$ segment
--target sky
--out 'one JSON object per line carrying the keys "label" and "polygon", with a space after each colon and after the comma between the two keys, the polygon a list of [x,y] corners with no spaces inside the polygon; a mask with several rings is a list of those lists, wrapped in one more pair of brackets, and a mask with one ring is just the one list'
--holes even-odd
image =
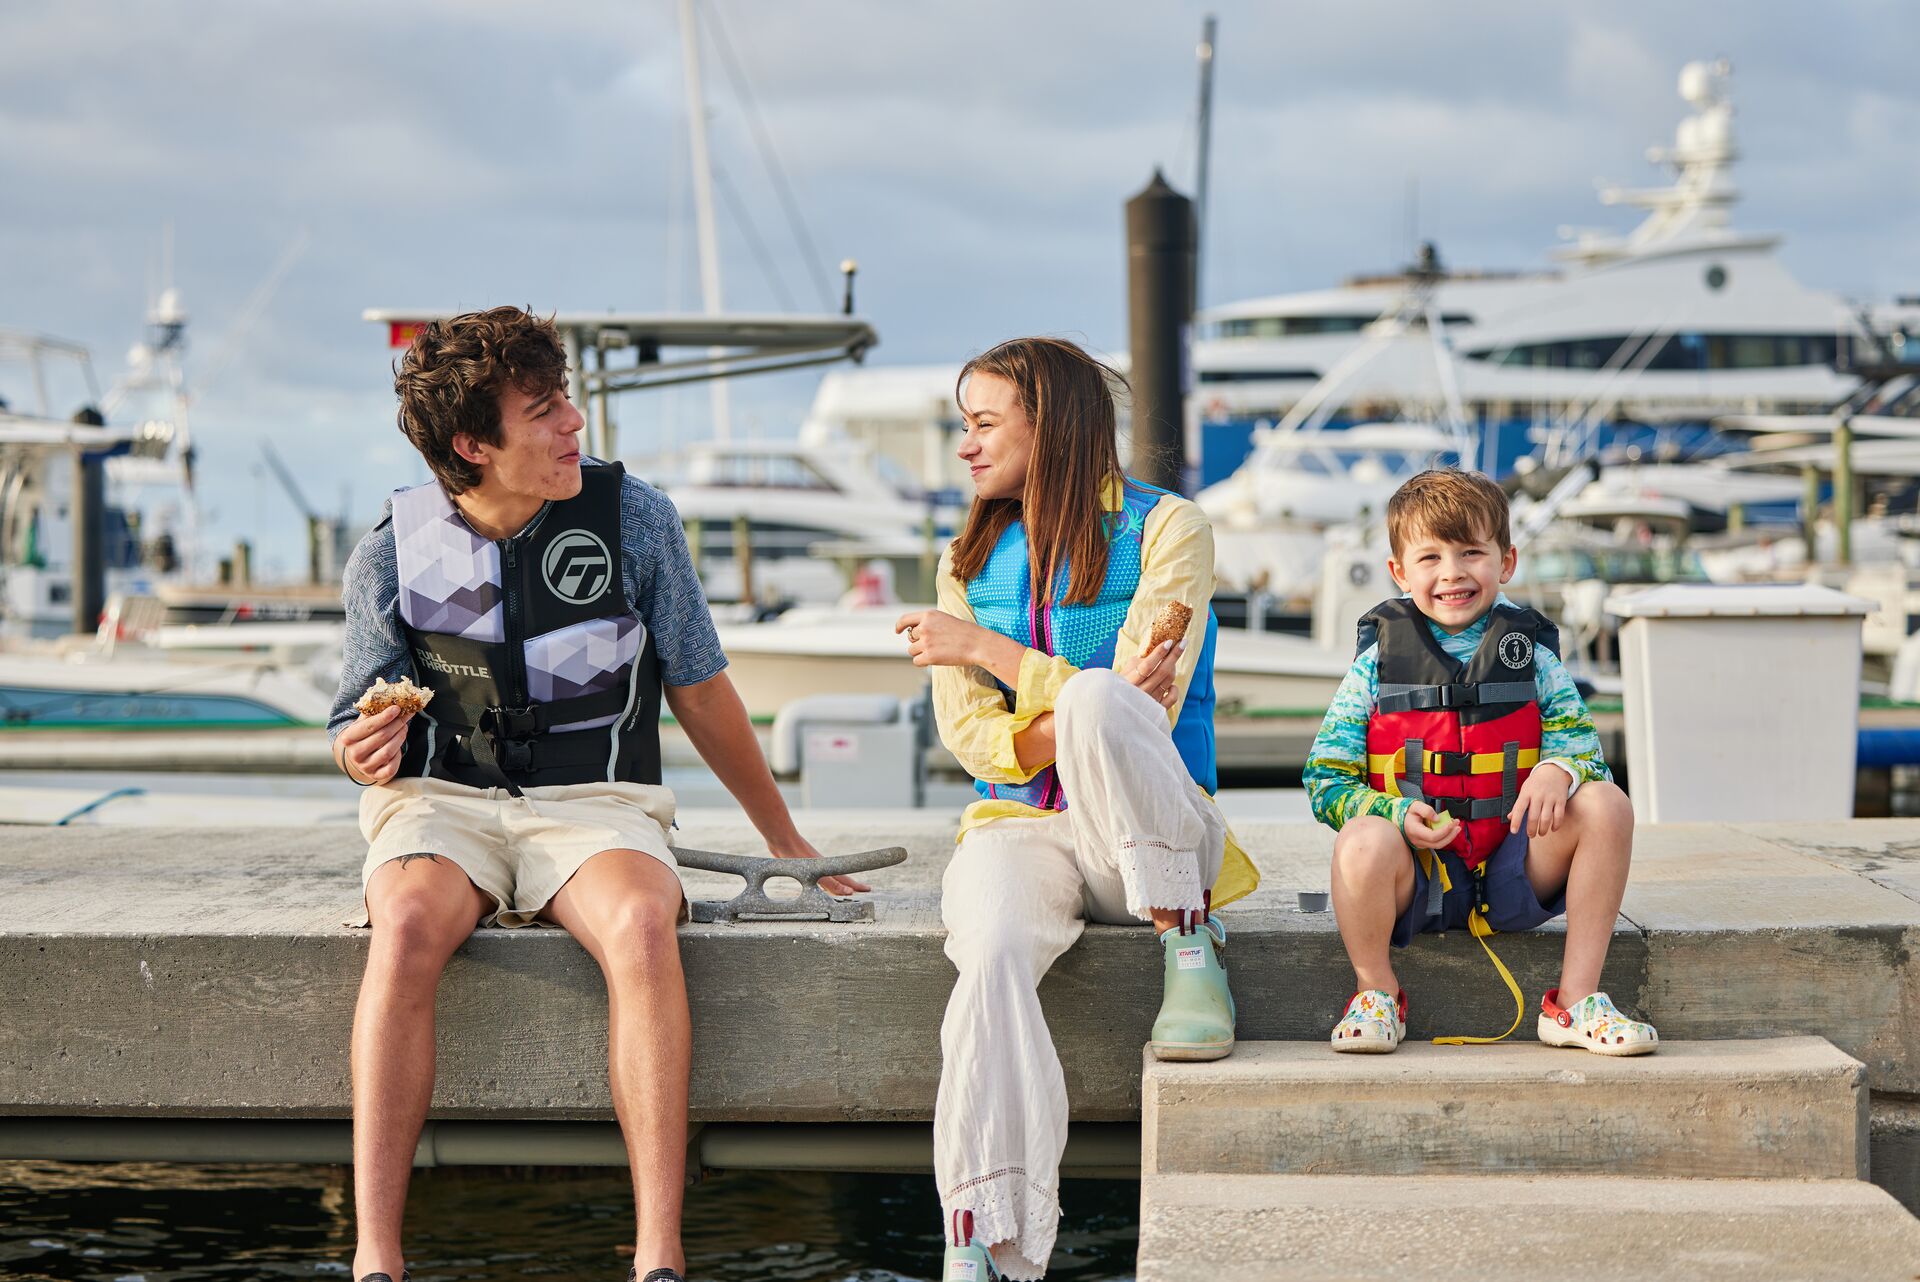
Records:
{"label": "sky", "polygon": [[[1196,156],[1196,46],[1204,14],[1219,16],[1203,299],[1214,303],[1316,287],[1408,261],[1415,233],[1460,267],[1540,267],[1562,227],[1629,228],[1636,212],[1598,205],[1596,182],[1659,183],[1645,155],[1686,114],[1675,84],[1686,60],[1729,58],[1740,148],[1738,227],[1784,233],[1783,261],[1805,283],[1867,300],[1919,292],[1920,7],[1900,0],[1722,4],[1355,0],[1340,4],[698,0],[726,306],[747,311],[821,310],[837,301],[839,260],[858,260],[857,306],[881,334],[871,365],[952,363],[1016,333],[1060,333],[1112,351],[1126,343],[1123,205],[1158,169],[1191,192]],[[166,228],[172,227],[172,279],[191,318],[188,362],[207,546],[250,537],[267,576],[301,566],[304,525],[261,464],[261,441],[272,441],[314,505],[368,523],[389,490],[427,475],[395,427],[386,334],[359,318],[367,307],[698,310],[680,30],[671,0],[278,4],[11,0],[0,12],[0,324],[88,344],[103,382],[115,378],[158,286]],[[623,450],[647,455],[706,435],[704,393],[629,396],[619,410]],[[796,430],[819,375],[808,372],[734,384],[736,429],[773,436]],[[803,218],[796,232],[756,146],[756,117]],[[0,367],[0,396],[24,403],[18,370]],[[277,264],[290,264],[262,307],[246,310]]]}

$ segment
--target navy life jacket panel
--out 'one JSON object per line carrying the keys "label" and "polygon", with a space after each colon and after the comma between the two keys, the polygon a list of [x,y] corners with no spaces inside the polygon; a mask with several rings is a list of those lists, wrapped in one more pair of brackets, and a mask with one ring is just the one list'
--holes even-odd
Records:
{"label": "navy life jacket panel", "polygon": [[396,492],[392,505],[399,585],[399,613],[419,679],[436,697],[412,725],[399,774],[436,777],[475,787],[504,786],[517,795],[522,788],[602,781],[661,782],[658,730],[661,688],[657,653],[646,626],[627,606],[621,567],[621,464],[582,466],[582,490],[574,498],[549,504],[525,532],[506,540],[487,540],[472,530],[436,481]]}
{"label": "navy life jacket panel", "polygon": [[1378,643],[1377,672],[1379,711],[1387,713],[1445,708],[1459,712],[1464,725],[1492,719],[1510,712],[1515,704],[1534,700],[1532,656],[1535,643],[1558,655],[1560,640],[1556,624],[1535,610],[1502,603],[1493,605],[1484,635],[1470,661],[1463,663],[1449,655],[1434,638],[1428,621],[1406,597],[1384,600],[1358,621],[1356,656]]}

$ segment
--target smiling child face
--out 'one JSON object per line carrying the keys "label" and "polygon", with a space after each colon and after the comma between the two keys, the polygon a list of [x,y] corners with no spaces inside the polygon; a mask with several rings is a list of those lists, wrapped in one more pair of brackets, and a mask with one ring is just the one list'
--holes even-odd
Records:
{"label": "smiling child face", "polygon": [[1481,618],[1494,605],[1500,586],[1511,580],[1518,559],[1514,548],[1503,548],[1491,537],[1471,542],[1444,539],[1416,529],[1387,565],[1396,584],[1410,596],[1418,611],[1450,633],[1460,632]]}

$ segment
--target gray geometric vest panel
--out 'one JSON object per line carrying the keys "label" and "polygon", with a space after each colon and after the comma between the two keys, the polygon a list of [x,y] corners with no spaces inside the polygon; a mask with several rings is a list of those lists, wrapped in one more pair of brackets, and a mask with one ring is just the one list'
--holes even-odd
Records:
{"label": "gray geometric vest panel", "polygon": [[551,503],[513,539],[487,540],[472,529],[436,481],[395,492],[392,502],[401,619],[418,678],[436,697],[411,726],[400,775],[429,775],[476,787],[504,786],[517,796],[522,788],[599,781],[660,782],[659,717],[661,690],[656,649],[644,623],[627,605],[621,568],[621,464],[582,466],[582,491],[571,499]]}

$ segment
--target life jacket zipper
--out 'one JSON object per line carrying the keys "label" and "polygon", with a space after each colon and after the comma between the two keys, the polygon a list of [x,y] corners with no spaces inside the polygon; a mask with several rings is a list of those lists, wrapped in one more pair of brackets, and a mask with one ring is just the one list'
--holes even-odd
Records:
{"label": "life jacket zipper", "polygon": [[502,584],[503,588],[504,634],[508,649],[511,707],[525,707],[529,703],[521,613],[517,581],[517,555],[515,538],[499,540],[503,559]]}

